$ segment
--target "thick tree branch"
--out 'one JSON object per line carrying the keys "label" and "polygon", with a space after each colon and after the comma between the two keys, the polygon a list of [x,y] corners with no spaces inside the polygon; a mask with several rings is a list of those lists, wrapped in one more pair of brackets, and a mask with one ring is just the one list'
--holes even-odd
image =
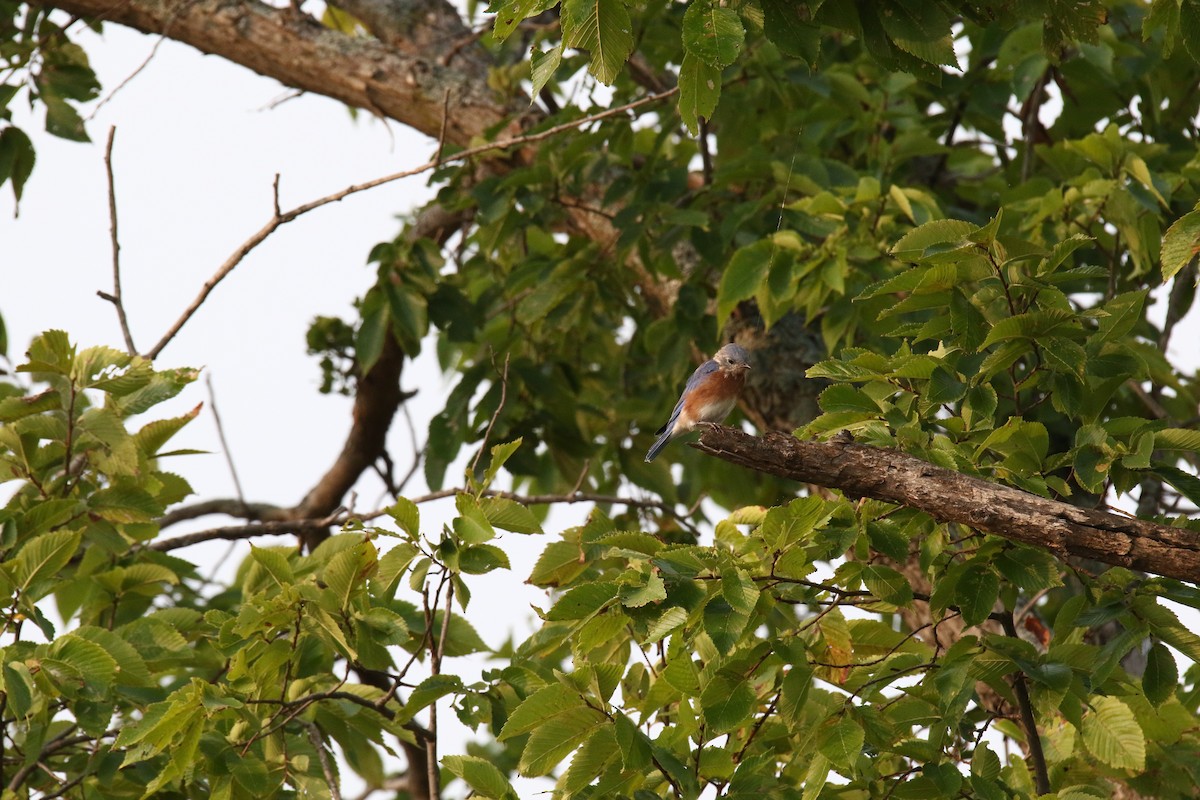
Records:
{"label": "thick tree branch", "polygon": [[1192,531],[1082,508],[939,467],[904,453],[838,440],[826,442],[801,441],[789,435],[772,432],[760,438],[732,428],[716,426],[704,432],[695,448],[730,462],[773,475],[841,490],[845,495],[871,498],[919,509],[939,520],[958,522],[978,530],[1048,550],[1059,556],[1074,556],[1200,584],[1200,535]]}
{"label": "thick tree branch", "polygon": [[518,98],[502,102],[486,85],[486,71],[438,64],[436,51],[419,56],[367,37],[352,37],[323,27],[309,17],[252,0],[52,0],[36,4],[60,8],[72,14],[117,23],[186,43],[208,54],[217,55],[291,87],[324,95],[397,121],[436,138],[442,123],[442,97],[450,90],[455,112],[447,122],[447,140],[462,147],[508,119],[507,134],[519,134],[518,117],[529,110]]}

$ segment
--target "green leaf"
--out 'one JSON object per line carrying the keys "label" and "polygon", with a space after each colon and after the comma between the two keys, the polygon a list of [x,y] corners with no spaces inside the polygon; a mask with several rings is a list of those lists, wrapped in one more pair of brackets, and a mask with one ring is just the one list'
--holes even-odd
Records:
{"label": "green leaf", "polygon": [[651,573],[646,578],[645,584],[640,586],[630,585],[622,585],[619,595],[623,606],[630,608],[639,608],[652,603],[658,603],[666,599],[667,594],[663,579],[658,573]]}
{"label": "green leaf", "polygon": [[736,646],[749,621],[748,615],[738,612],[722,597],[714,597],[705,606],[703,619],[705,631],[722,654],[729,654]]}
{"label": "green leaf", "polygon": [[827,723],[819,733],[818,747],[821,754],[827,758],[833,765],[845,774],[851,774],[864,745],[865,735],[863,728],[851,717],[844,715],[835,720],[832,724]]}
{"label": "green leaf", "polygon": [[499,568],[510,570],[511,566],[506,553],[498,547],[488,544],[477,544],[464,548],[459,555],[459,566],[462,572],[469,574],[485,574]]}
{"label": "green leaf", "polygon": [[1143,289],[1117,295],[1101,306],[1106,315],[1098,320],[1098,331],[1091,341],[1103,342],[1119,338],[1131,332],[1134,327],[1141,319],[1144,303],[1149,290]]}
{"label": "green leaf", "polygon": [[528,583],[541,587],[557,587],[567,585],[586,569],[587,563],[583,550],[577,543],[566,541],[557,541],[548,545],[534,566],[531,574],[528,579]]}
{"label": "green leaf", "polygon": [[673,607],[666,610],[652,623],[647,631],[646,638],[649,643],[657,642],[684,625],[688,619],[688,612],[682,607]]}
{"label": "green leaf", "polygon": [[603,84],[611,85],[633,49],[632,24],[623,0],[563,0],[560,21],[563,33],[563,44],[568,47],[590,51],[589,72]]}
{"label": "green leaf", "polygon": [[958,63],[954,51],[950,20],[936,3],[904,2],[894,0],[878,6],[880,22],[890,39],[902,50],[930,64],[957,67]]}
{"label": "green leaf", "polygon": [[578,691],[571,687],[558,683],[552,683],[541,688],[526,698],[512,713],[497,736],[497,741],[504,741],[513,737],[532,731],[547,719],[569,710],[582,707],[584,702]]}
{"label": "green leaf", "polygon": [[489,460],[482,483],[484,488],[490,485],[497,475],[499,471],[512,455],[521,447],[523,439],[519,437],[514,440],[496,445],[491,448]]}
{"label": "green leaf", "polygon": [[362,541],[333,555],[321,570],[322,579],[333,593],[341,610],[348,608],[351,598],[363,589],[367,577],[375,570],[377,563],[377,552],[373,544],[368,541]]}
{"label": "green leaf", "polygon": [[561,63],[563,52],[563,46],[561,42],[559,44],[545,51],[535,48],[531,54],[531,77],[532,85],[531,102],[543,89],[554,75]]}
{"label": "green leaf", "polygon": [[543,533],[542,527],[533,513],[528,507],[511,499],[499,497],[485,497],[480,500],[480,506],[486,519],[492,526],[515,533],[528,534],[539,534]]}
{"label": "green leaf", "polygon": [[11,183],[15,199],[19,205],[23,192],[23,188],[33,169],[36,159],[31,140],[21,129],[14,126],[9,126],[0,131],[0,184],[6,179]]}
{"label": "green leaf", "polygon": [[88,499],[89,509],[98,516],[112,522],[122,523],[147,522],[163,514],[163,507],[144,490],[135,487],[113,486],[93,493]]}
{"label": "green leaf", "polygon": [[715,736],[750,724],[757,701],[756,694],[745,680],[732,681],[723,677],[718,677],[711,682],[701,695],[701,704],[705,720],[705,730]]}
{"label": "green leaf", "polygon": [[38,585],[50,581],[69,562],[79,548],[81,534],[77,531],[61,530],[43,534],[32,540],[20,550],[15,560],[13,575],[19,589],[33,600],[38,599],[39,593],[34,590]]}
{"label": "green leaf", "polygon": [[896,258],[907,261],[916,261],[924,257],[930,248],[936,248],[939,252],[962,247],[968,244],[966,237],[978,227],[966,221],[945,219],[940,219],[925,223],[910,231],[894,244],[890,251]]}
{"label": "green leaf", "polygon": [[905,606],[913,600],[913,592],[911,587],[903,576],[893,568],[883,565],[871,564],[864,569],[861,576],[864,584],[871,593],[885,602],[899,606]]}
{"label": "green leaf", "polygon": [[[152,421],[141,428],[134,436],[134,440],[139,450],[148,457],[154,457],[171,438],[180,430],[199,415],[202,406],[198,405],[188,413],[174,418]],[[148,375],[147,384],[150,379]]]}
{"label": "green leaf", "polygon": [[607,723],[607,718],[598,710],[587,707],[578,707],[563,712],[541,722],[533,731],[522,752],[518,765],[519,774],[529,777],[547,774],[571,752],[585,741],[601,726]]}
{"label": "green leaf", "polygon": [[56,95],[44,93],[41,98],[46,109],[46,131],[56,136],[73,141],[86,142],[90,141],[82,119],[77,111],[64,99]]}
{"label": "green leaf", "polygon": [[361,322],[355,336],[355,347],[357,358],[364,372],[368,371],[375,363],[382,352],[384,342],[389,332],[390,321],[389,308],[384,293],[373,288],[365,296],[361,305]]}
{"label": "green leaf", "polygon": [[802,17],[802,8],[791,0],[760,0],[765,19],[763,27],[768,38],[786,55],[803,59],[811,67],[815,67],[819,58],[821,41],[820,28]]}
{"label": "green leaf", "polygon": [[1169,649],[1162,642],[1155,642],[1147,655],[1146,667],[1142,677],[1142,688],[1147,699],[1155,706],[1159,706],[1174,695],[1179,680],[1178,666]]}
{"label": "green leaf", "polygon": [[402,712],[399,716],[400,721],[405,722],[412,719],[417,713],[434,703],[441,697],[463,691],[462,679],[457,676],[449,674],[439,674],[430,676],[422,681],[412,692],[406,701]]}
{"label": "green leaf", "polygon": [[25,397],[7,397],[0,401],[0,423],[10,423],[29,416],[61,408],[61,395],[53,390],[48,390],[39,394]]}
{"label": "green leaf", "polygon": [[1099,696],[1092,699],[1092,710],[1084,715],[1081,732],[1083,741],[1089,751],[1104,764],[1119,769],[1128,769],[1140,772],[1145,769],[1146,749],[1145,736],[1132,711],[1125,703],[1114,697]]}
{"label": "green leaf", "polygon": [[999,592],[999,578],[992,569],[984,565],[971,563],[964,568],[955,586],[955,603],[961,611],[964,624],[968,626],[977,625],[987,619],[996,603]]}
{"label": "green leaf", "polygon": [[1167,428],[1153,433],[1153,448],[1157,450],[1182,450],[1200,452],[1200,431],[1192,429],[1180,428]]}
{"label": "green leaf", "polygon": [[496,41],[501,42],[507,39],[519,26],[525,19],[535,16],[557,5],[559,0],[502,0],[498,2],[494,1],[488,10],[494,12],[493,37]]}
{"label": "green leaf", "polygon": [[730,65],[736,60],[743,44],[745,33],[737,11],[719,5],[711,0],[694,0],[688,6],[683,18],[682,29],[683,44],[686,54],[697,58],[711,67],[722,68]]}
{"label": "green leaf", "polygon": [[1160,260],[1164,284],[1191,262],[1200,250],[1200,211],[1192,211],[1176,220],[1168,229],[1164,236],[1161,249]]}
{"label": "green leaf", "polygon": [[721,69],[705,63],[700,59],[689,54],[685,54],[679,72],[679,85],[680,91],[678,106],[681,119],[693,135],[698,133],[701,119],[710,119],[718,103],[722,87],[722,78]]}
{"label": "green leaf", "polygon": [[1004,318],[995,324],[979,348],[983,349],[995,343],[1012,339],[1037,339],[1074,321],[1076,316],[1068,310],[1054,308],[1024,313]]}
{"label": "green leaf", "polygon": [[616,599],[619,587],[614,582],[596,582],[581,585],[568,590],[554,605],[546,615],[547,621],[557,621],[581,619],[589,616]]}
{"label": "green leaf", "polygon": [[441,763],[444,768],[468,784],[476,797],[492,800],[519,800],[519,796],[506,777],[491,761],[476,756],[452,755],[442,758]]}
{"label": "green leaf", "polygon": [[1160,462],[1152,462],[1153,473],[1165,481],[1184,497],[1194,504],[1200,505],[1200,478],[1182,470],[1172,465]]}
{"label": "green leaf", "polygon": [[278,548],[266,548],[258,547],[251,544],[251,556],[271,577],[279,588],[295,583],[295,576],[286,554]]}
{"label": "green leaf", "polygon": [[420,532],[420,514],[416,505],[409,499],[401,497],[390,507],[386,509],[387,513],[400,528],[411,537],[417,537]]}

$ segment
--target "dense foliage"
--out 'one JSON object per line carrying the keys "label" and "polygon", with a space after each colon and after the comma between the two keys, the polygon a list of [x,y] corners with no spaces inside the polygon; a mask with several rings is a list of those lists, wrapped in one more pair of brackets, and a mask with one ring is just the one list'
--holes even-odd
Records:
{"label": "dense foliage", "polygon": [[[380,276],[355,321],[318,320],[307,344],[322,356],[327,386],[352,391],[394,338],[408,356],[432,345],[457,384],[429,429],[424,476],[437,489],[461,451],[482,449],[464,479],[453,524],[434,530],[404,497],[374,519],[352,520],[313,549],[252,547],[232,585],[214,586],[160,538],[157,519],[191,489],[160,464],[168,438],[190,418],[135,422],[195,376],[102,347],[77,350],[62,332],[44,333],[0,391],[0,474],[20,487],[0,516],[0,586],[7,590],[1,651],[4,797],[277,797],[328,794],[338,779],[328,745],[371,787],[382,787],[397,740],[429,753],[429,710],[439,702],[480,733],[469,754],[440,760],[479,797],[516,798],[509,777],[555,775],[557,797],[1193,797],[1200,782],[1200,641],[1161,600],[1200,607],[1194,586],[1011,543],[910,509],[789,485],[674,446],[649,466],[641,457],[699,354],[735,336],[756,358],[744,411],[754,422],[820,438],[848,429],[858,440],[1080,505],[1135,504],[1139,515],[1196,530],[1199,389],[1192,370],[1166,358],[1174,328],[1193,306],[1199,229],[1200,2],[1137,2],[665,2],[498,0],[488,48],[496,90],[540,95],[547,108],[530,132],[582,117],[575,82],[586,67],[592,98],[612,107],[679,85],[677,98],[598,120],[490,171],[454,162],[437,168],[438,205],[465,220],[451,245],[405,232],[371,252]],[[0,88],[0,111],[23,90],[47,108],[50,131],[75,136],[63,109],[94,96],[85,58],[42,7],[0,2],[0,44],[15,78]],[[510,566],[497,530],[547,538],[529,582],[548,590],[539,631],[501,651],[483,682],[466,685],[443,660],[487,649],[469,624],[472,576]],[[525,494],[650,492],[688,512],[602,502],[582,527],[542,533],[543,509],[492,491],[502,469]],[[28,138],[11,125],[0,128],[0,177],[19,192],[34,159]],[[599,218],[615,236],[584,235],[578,214]],[[56,631],[44,609],[51,600],[68,628]],[[408,676],[418,657],[428,678]]]}

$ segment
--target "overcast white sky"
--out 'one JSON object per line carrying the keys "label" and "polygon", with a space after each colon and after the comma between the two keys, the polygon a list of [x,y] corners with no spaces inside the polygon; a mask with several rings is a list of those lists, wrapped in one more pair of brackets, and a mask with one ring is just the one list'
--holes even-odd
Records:
{"label": "overcast white sky", "polygon": [[[112,292],[111,251],[103,153],[110,125],[117,125],[114,153],[125,303],[138,350],[148,350],[183,311],[223,261],[270,217],[273,179],[280,173],[282,206],[286,209],[363,181],[418,166],[433,156],[437,143],[395,123],[388,126],[361,113],[355,122],[343,105],[311,94],[265,109],[287,91],[279,83],[168,40],[161,44],[151,63],[97,113],[88,126],[93,144],[67,142],[43,133],[42,111],[19,110],[15,121],[34,139],[38,161],[15,218],[11,188],[0,186],[0,311],[8,330],[10,367],[19,363],[31,338],[46,328],[64,328],[79,347],[101,344],[124,348],[115,312],[96,292]],[[423,175],[375,189],[313,212],[280,229],[241,263],[158,358],[159,367],[199,366],[211,375],[225,432],[248,500],[288,505],[298,501],[335,458],[350,423],[350,399],[318,394],[319,366],[304,353],[307,324],[317,315],[354,316],[351,305],[374,281],[366,256],[375,243],[394,238],[401,226],[395,217],[433,195]],[[513,569],[470,579],[476,597],[467,614],[490,646],[500,645],[514,627],[527,633],[534,617],[529,604],[546,605],[545,594],[523,584],[544,540],[507,533],[500,543],[513,556]],[[200,499],[235,496],[202,380],[150,416],[179,415],[204,400],[205,412],[176,438],[178,445],[212,452],[179,459],[170,466],[190,480]],[[144,63],[156,40],[110,24],[102,37],[76,29],[107,94]],[[421,391],[410,404],[421,439],[448,386],[429,350],[403,373],[402,387]],[[402,475],[413,449],[404,420],[394,422],[388,443]],[[467,735],[442,701],[443,753],[461,752]],[[383,486],[374,476],[363,479],[357,509],[376,508]],[[178,552],[182,556],[208,565],[225,551],[225,543]],[[445,667],[473,681],[483,664],[452,658]],[[425,519],[447,520],[453,501],[421,507]],[[426,490],[419,474],[408,489],[413,495]],[[223,522],[210,517],[190,526],[203,529]],[[437,521],[423,527],[434,536],[441,528]],[[546,783],[521,782],[527,792]]]}

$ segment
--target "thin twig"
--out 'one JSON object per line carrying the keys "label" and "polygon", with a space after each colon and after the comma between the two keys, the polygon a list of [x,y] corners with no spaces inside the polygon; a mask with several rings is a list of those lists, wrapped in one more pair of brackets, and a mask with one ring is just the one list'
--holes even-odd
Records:
{"label": "thin twig", "polygon": [[202,287],[198,295],[146,356],[155,359],[196,312],[219,283],[252,251],[280,227],[316,209],[342,200],[351,195],[402,179],[424,173],[445,164],[466,160],[480,154],[535,143],[574,129],[671,97],[679,90],[675,88],[591,115],[550,127],[542,131],[467,148],[449,156],[435,158],[417,167],[351,186],[337,192],[301,205],[282,213],[276,212],[268,222],[234,251]]}
{"label": "thin twig", "polygon": [[[1038,795],[1048,794],[1050,790],[1046,759],[1042,748],[1031,701],[1023,671],[1018,671],[1014,677],[1013,684],[1029,748],[1029,753],[1034,773],[1035,783]],[[1001,623],[1007,636],[1016,639],[1017,635],[1013,618],[1010,612],[1002,616]]]}
{"label": "thin twig", "polygon": [[472,462],[469,472],[473,480],[479,460],[488,442],[490,435],[506,401],[509,363],[509,355],[506,354],[503,368],[501,372],[500,398],[497,406],[489,421],[478,450]]}
{"label": "thin twig", "polygon": [[120,327],[126,344],[127,352],[131,355],[137,354],[123,303],[121,287],[117,207],[115,193],[115,183],[112,156],[116,127],[110,126],[104,158],[108,184],[108,195],[113,273],[113,291],[111,295],[98,291],[99,296],[113,304],[116,310]]}
{"label": "thin twig", "polygon": [[444,156],[444,151],[448,126],[450,90],[446,89],[444,93],[442,118],[439,135],[438,146],[435,158],[435,162],[440,165]]}
{"label": "thin twig", "polygon": [[[211,372],[206,372],[206,385],[209,396],[209,402],[222,450],[233,481],[238,501],[242,507],[246,506],[245,495],[236,469],[218,410],[213,385]],[[213,565],[208,578],[210,582],[214,580],[218,572],[234,551],[237,545],[234,539],[229,545],[221,556]]]}
{"label": "thin twig", "polygon": [[[212,540],[241,540],[266,535],[282,535],[307,531],[316,531],[334,525],[340,525],[352,519],[368,522],[388,514],[385,508],[366,513],[356,514],[337,513],[323,519],[285,519],[275,518],[259,522],[204,530],[154,542],[148,546],[155,551],[165,552]],[[548,505],[558,503],[570,504],[588,502],[610,505],[619,505],[639,509],[656,509],[681,520],[671,503],[659,500],[646,500],[586,492],[576,492],[564,495],[523,495],[506,491],[487,489],[480,496],[506,499],[527,505]],[[469,493],[467,488],[455,488],[436,491],[410,499],[416,505]],[[230,501],[211,501],[200,505],[205,506],[226,504]],[[202,516],[201,514],[185,514],[171,521]],[[212,513],[231,513],[227,507]],[[287,511],[277,511],[281,516]],[[260,507],[251,505],[250,510]]]}
{"label": "thin twig", "polygon": [[133,80],[138,75],[147,68],[157,53],[160,46],[167,37],[163,35],[157,38],[150,52],[140,65],[97,103],[87,118],[89,122],[96,117],[97,113]]}
{"label": "thin twig", "polygon": [[340,789],[334,772],[331,766],[318,726],[313,722],[304,723],[308,730],[310,740],[317,754],[332,800],[342,800]]}

